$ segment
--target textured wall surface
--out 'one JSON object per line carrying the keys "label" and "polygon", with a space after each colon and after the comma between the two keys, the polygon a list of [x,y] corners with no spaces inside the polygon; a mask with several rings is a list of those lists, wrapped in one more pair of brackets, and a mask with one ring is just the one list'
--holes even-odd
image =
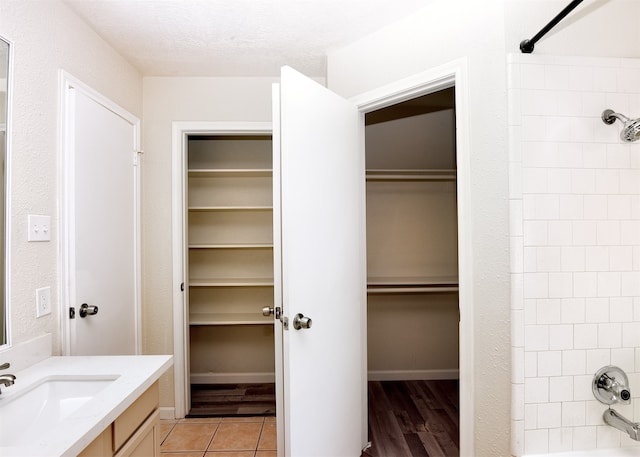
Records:
{"label": "textured wall surface", "polygon": [[509,64],[510,161],[513,382],[512,409],[512,450],[516,455],[640,445],[601,420],[606,406],[596,401],[591,390],[592,379],[598,369],[611,364],[621,367],[629,376],[633,399],[631,406],[615,405],[615,409],[631,420],[640,421],[640,301],[640,144],[622,143],[618,136],[622,124],[606,125],[600,119],[602,110],[610,108],[633,117],[640,115],[640,59],[579,58],[513,55]]}
{"label": "textured wall surface", "polygon": [[[256,121],[267,122],[271,120],[271,85],[277,78],[144,78],[144,108],[143,133],[144,149],[143,180],[143,347],[144,353],[157,354],[173,353],[173,290],[177,285],[173,284],[172,227],[172,121]],[[161,384],[161,405],[168,406],[174,405],[173,372],[164,375]]]}
{"label": "textured wall surface", "polygon": [[[10,155],[11,253],[10,278],[11,336],[15,344],[45,333],[53,333],[54,354],[60,351],[60,319],[58,293],[59,270],[58,247],[58,161],[59,121],[58,117],[59,69],[65,70],[100,92],[135,115],[142,116],[142,80],[137,71],[123,59],[65,5],[58,0],[42,1],[0,0],[0,35],[12,42],[14,51],[12,92],[13,96]],[[51,215],[51,243],[27,243],[26,225],[28,213]],[[53,314],[37,319],[35,315],[35,288],[51,286]]]}

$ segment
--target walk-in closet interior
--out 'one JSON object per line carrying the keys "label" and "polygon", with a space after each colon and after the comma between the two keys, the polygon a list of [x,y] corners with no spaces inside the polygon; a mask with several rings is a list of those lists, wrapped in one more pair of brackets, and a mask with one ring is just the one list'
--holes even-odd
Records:
{"label": "walk-in closet interior", "polygon": [[[442,380],[448,390],[458,377],[459,319],[458,295],[455,94],[454,87],[368,113],[365,120],[366,161],[368,312],[368,370],[371,394],[372,383],[388,383],[413,380]],[[388,413],[371,403],[370,395],[369,416],[374,448],[376,435],[383,436],[393,429],[381,415]],[[458,425],[457,403],[439,407],[449,429]],[[412,411],[426,416],[422,424],[435,421],[432,411]],[[457,447],[457,437],[452,437],[454,442],[442,443],[452,449]],[[392,385],[388,391],[407,390]],[[437,404],[436,395],[425,403]],[[406,405],[413,401],[407,397]]]}
{"label": "walk-in closet interior", "polygon": [[191,415],[258,415],[275,413],[274,380],[274,347],[273,318],[263,316],[262,307],[273,305],[272,143],[270,136],[246,135],[218,135],[214,136],[191,136],[188,141],[188,285],[189,331],[190,335],[189,356],[191,391]]}

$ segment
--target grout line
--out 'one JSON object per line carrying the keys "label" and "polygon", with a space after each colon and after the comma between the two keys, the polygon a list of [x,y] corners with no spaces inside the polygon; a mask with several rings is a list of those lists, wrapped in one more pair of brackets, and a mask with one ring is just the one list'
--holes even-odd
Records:
{"label": "grout line", "polygon": [[261,426],[260,434],[259,432],[257,443],[256,441],[256,449],[254,453],[254,457],[255,457],[259,448],[261,438],[263,434],[264,430],[264,423],[265,425],[264,419]]}
{"label": "grout line", "polygon": [[[209,447],[213,441],[220,428],[222,422],[216,423],[216,428],[209,441],[206,447],[202,452],[201,457],[206,457],[208,451],[211,453],[212,457],[215,457],[217,452],[232,452],[230,451],[209,451]],[[262,421],[252,422],[246,422],[249,423],[260,423],[261,427],[255,447],[253,450],[247,448],[247,451],[253,451],[253,457],[256,457],[259,450],[260,440],[263,435],[266,422],[266,418],[262,417]],[[160,447],[175,429],[175,425],[179,423],[199,423],[196,421],[192,422],[185,418],[185,419],[179,421],[163,420],[160,423],[171,424],[171,428],[160,444]],[[166,457],[177,456],[186,451],[182,450],[176,450],[164,452],[160,451],[162,457]],[[273,450],[264,450],[268,452]],[[189,451],[192,452],[199,452],[197,451]]]}
{"label": "grout line", "polygon": [[222,422],[216,424],[216,428],[209,441],[204,451],[203,456],[204,457],[206,456],[206,453],[211,445],[215,437],[220,429],[220,425]]}
{"label": "grout line", "polygon": [[[159,445],[161,447],[162,445],[167,439],[175,427],[175,424],[178,422],[175,422],[171,424],[171,427],[164,437],[161,441]],[[168,423],[168,421],[164,423]]]}

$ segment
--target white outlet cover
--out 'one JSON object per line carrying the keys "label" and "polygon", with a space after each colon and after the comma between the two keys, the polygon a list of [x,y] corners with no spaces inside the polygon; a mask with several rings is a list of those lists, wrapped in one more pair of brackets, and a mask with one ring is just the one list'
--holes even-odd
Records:
{"label": "white outlet cover", "polygon": [[50,287],[46,287],[42,288],[36,289],[36,317],[38,318],[46,315],[51,314],[51,300]]}
{"label": "white outlet cover", "polygon": [[44,215],[28,215],[28,242],[37,241],[50,241],[51,237],[50,232],[50,228],[51,224],[50,220],[50,216]]}

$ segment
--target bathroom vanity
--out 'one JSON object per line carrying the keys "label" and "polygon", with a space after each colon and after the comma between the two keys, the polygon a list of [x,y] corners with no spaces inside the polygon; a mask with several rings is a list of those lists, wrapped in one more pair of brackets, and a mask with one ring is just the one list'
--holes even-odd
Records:
{"label": "bathroom vanity", "polygon": [[84,357],[51,357],[28,368],[14,373],[16,377],[15,385],[4,389],[0,395],[0,456],[119,456],[159,456],[158,430],[159,420],[159,398],[158,379],[172,364],[172,356],[88,356]]}

